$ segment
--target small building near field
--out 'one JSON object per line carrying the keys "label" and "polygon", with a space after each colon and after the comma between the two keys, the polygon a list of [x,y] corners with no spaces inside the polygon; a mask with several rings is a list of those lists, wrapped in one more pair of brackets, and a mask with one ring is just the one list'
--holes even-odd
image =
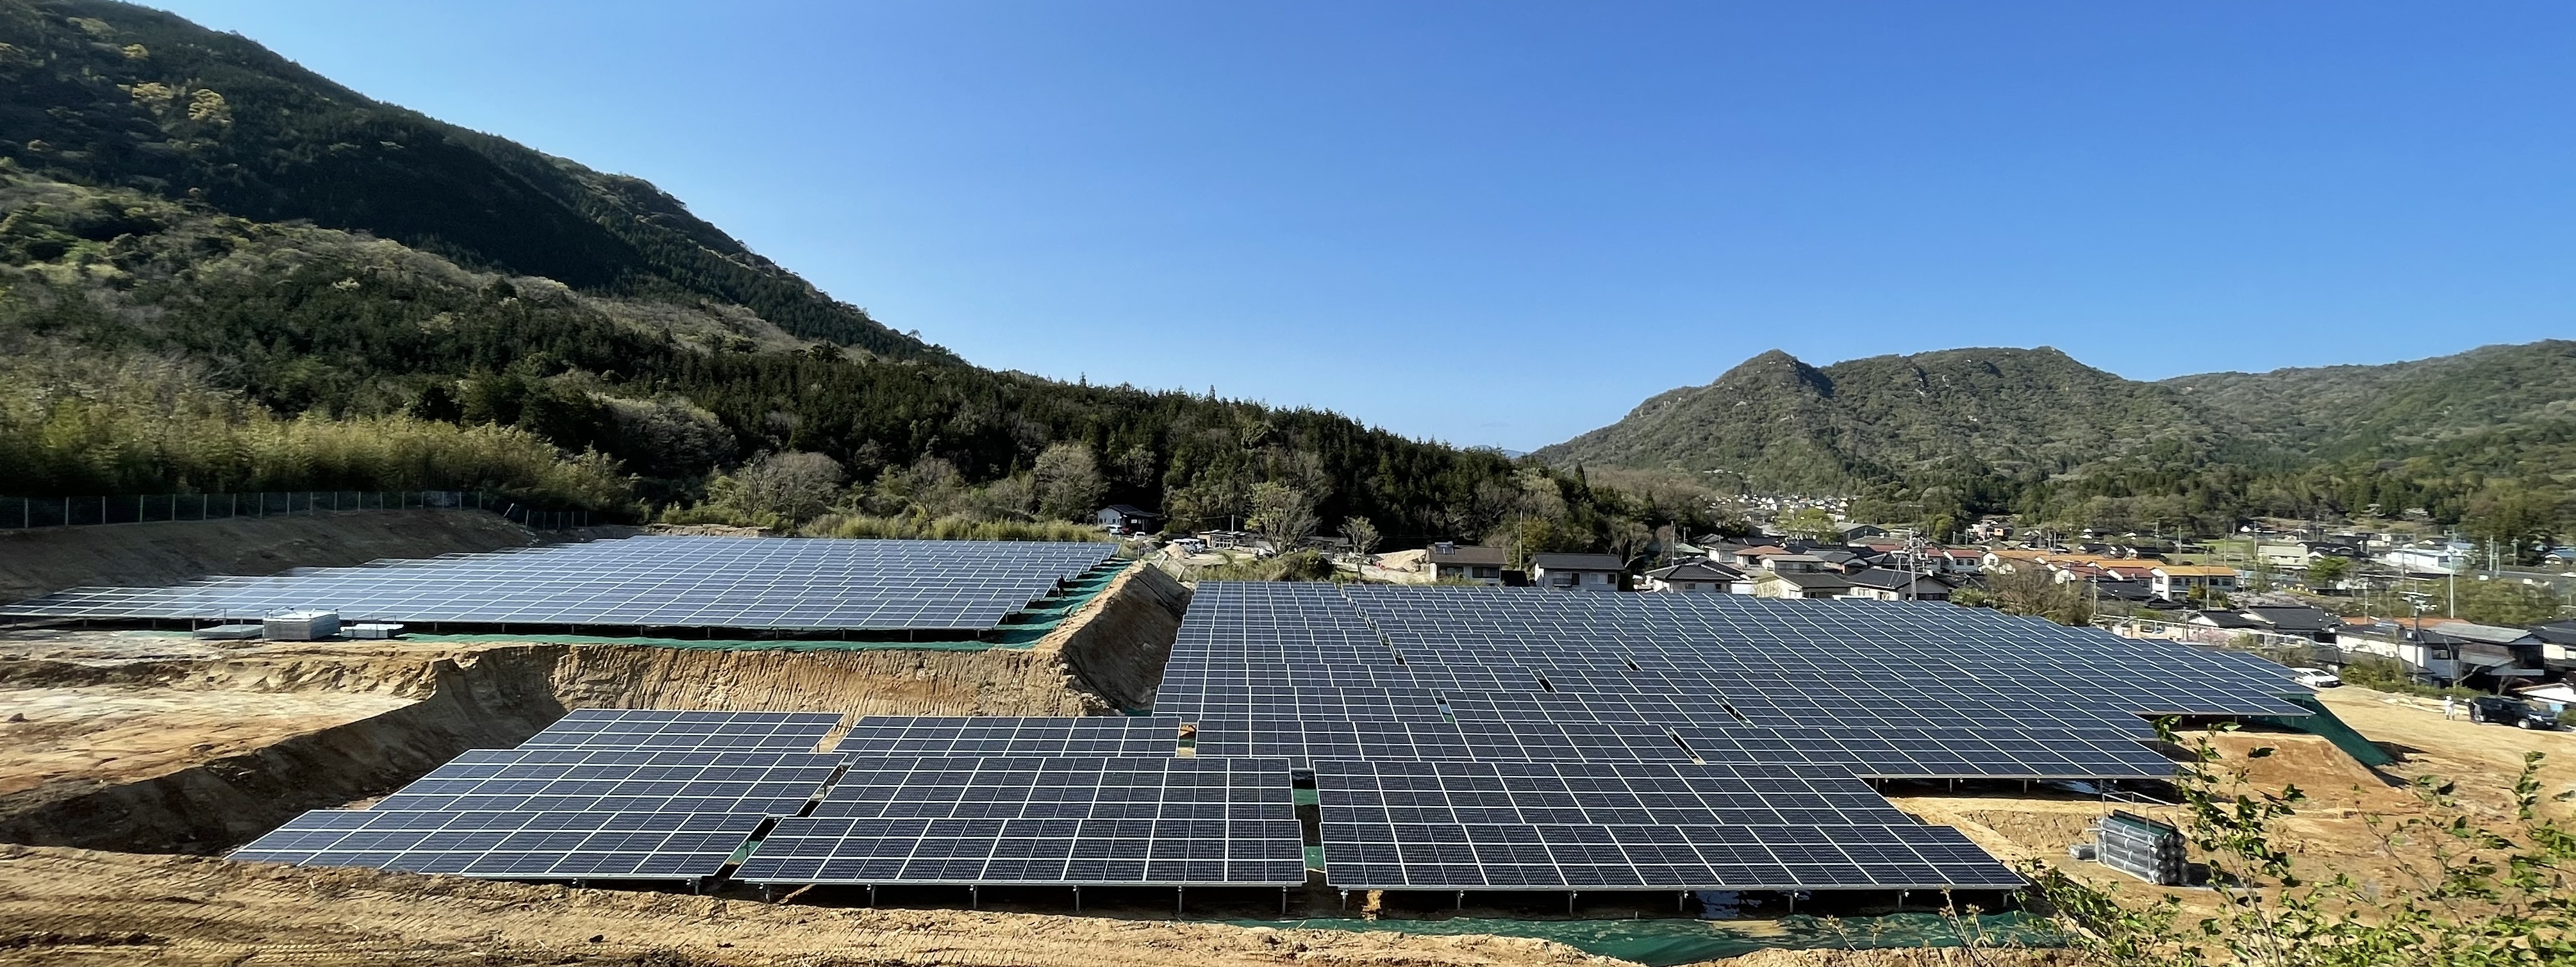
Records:
{"label": "small building near field", "polygon": [[1166,518],[1160,514],[1140,509],[1130,505],[1118,504],[1098,510],[1095,518],[1098,524],[1114,533],[1152,533],[1160,530]]}
{"label": "small building near field", "polygon": [[1652,592],[1752,594],[1754,581],[1744,572],[1728,566],[1706,561],[1698,561],[1674,565],[1645,572],[1645,590]]}
{"label": "small building near field", "polygon": [[1429,546],[1422,561],[1430,569],[1433,580],[1460,581],[1480,584],[1499,585],[1505,583],[1503,571],[1509,562],[1509,554],[1505,548],[1454,544],[1450,542],[1440,542]]}
{"label": "small building near field", "polygon": [[1531,579],[1536,586],[1553,590],[1626,591],[1625,565],[1619,558],[1605,554],[1544,553],[1533,556],[1531,562]]}

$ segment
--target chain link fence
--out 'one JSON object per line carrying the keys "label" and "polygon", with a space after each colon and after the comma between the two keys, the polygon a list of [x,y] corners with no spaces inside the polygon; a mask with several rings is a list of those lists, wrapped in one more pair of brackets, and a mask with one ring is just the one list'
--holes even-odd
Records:
{"label": "chain link fence", "polygon": [[538,530],[566,530],[590,525],[588,511],[544,511],[471,491],[297,491],[224,494],[179,494],[42,498],[0,497],[0,530],[130,523],[214,520],[339,512],[432,509],[484,510]]}

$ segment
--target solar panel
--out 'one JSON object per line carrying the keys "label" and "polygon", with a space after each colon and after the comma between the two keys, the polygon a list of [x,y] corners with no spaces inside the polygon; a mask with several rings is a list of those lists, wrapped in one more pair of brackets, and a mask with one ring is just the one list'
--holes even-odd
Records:
{"label": "solar panel", "polygon": [[759,815],[649,812],[486,811],[429,812],[379,808],[368,810],[315,810],[229,854],[231,859],[317,866],[351,866],[501,879],[686,879],[715,875],[765,820]]}
{"label": "solar panel", "polygon": [[142,619],[219,619],[305,609],[337,610],[345,619],[429,623],[707,627],[815,631],[915,630],[978,631],[994,628],[1009,615],[1107,560],[1117,548],[1107,543],[866,540],[647,536],[427,559],[382,561],[359,567],[311,569],[280,576],[212,578],[169,588],[75,588],[7,607],[0,614],[34,617]]}
{"label": "solar panel", "polygon": [[520,748],[551,747],[616,748],[647,747],[660,750],[812,751],[842,720],[839,713],[610,709],[586,708],[573,710],[521,744]]}
{"label": "solar panel", "polygon": [[1182,721],[1178,716],[1025,717],[999,716],[955,717],[919,716],[866,716],[859,718],[836,747],[841,754],[855,756],[917,755],[1082,756],[1169,756],[1177,754]]}
{"label": "solar panel", "polygon": [[[2145,641],[1946,604],[1778,600],[1720,595],[1570,595],[1528,590],[1210,583],[1198,588],[1156,698],[1156,710],[1191,717],[1220,751],[1404,757],[1393,748],[1354,754],[1342,728],[1305,740],[1287,734],[1300,723],[1434,719],[1455,725],[1476,760],[1804,762],[1882,778],[2116,778],[2170,775],[2172,766],[2143,744],[2154,739],[2146,718],[2163,714],[2300,714],[2280,696],[2296,689],[2284,672],[2167,642]],[[1447,742],[1419,758],[1451,758]]]}
{"label": "solar panel", "polygon": [[1315,766],[1327,879],[1341,888],[1630,889],[2016,888],[2024,881],[1949,828],[1918,825],[1857,780],[1803,776],[1796,769],[1655,763],[1318,762]]}
{"label": "solar panel", "polygon": [[1276,759],[1185,757],[864,757],[851,759],[849,771],[811,817],[780,820],[734,875],[752,883],[1156,885],[1286,886],[1305,883],[1304,851],[1287,762]]}
{"label": "solar panel", "polygon": [[663,750],[644,748],[524,747],[506,750],[471,750],[380,801],[376,809],[402,811],[611,812],[713,813],[791,815],[801,811],[841,765],[838,756],[808,753],[753,751]]}
{"label": "solar panel", "polygon": [[1519,590],[1203,582],[1196,588],[1154,705],[1195,723],[1198,754],[1279,756],[1316,771],[1328,881],[1352,888],[1577,889],[1595,887],[1746,889],[2017,887],[2021,880],[1952,830],[1918,825],[1857,778],[2137,778],[2170,776],[2174,765],[2152,749],[2148,716],[2294,714],[2286,672],[2185,647],[1943,604],[1776,600],[1714,595],[1581,595]]}

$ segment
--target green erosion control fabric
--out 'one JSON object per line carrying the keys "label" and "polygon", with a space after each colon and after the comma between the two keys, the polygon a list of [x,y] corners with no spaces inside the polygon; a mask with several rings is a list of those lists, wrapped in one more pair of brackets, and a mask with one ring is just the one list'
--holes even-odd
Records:
{"label": "green erosion control fabric", "polygon": [[2374,768],[2391,764],[2396,761],[2394,756],[2377,746],[2322,705],[2312,694],[2286,695],[2284,700],[2310,709],[2312,714],[2305,716],[2259,716],[2250,720],[2317,735],[2325,738],[2363,765]]}
{"label": "green erosion control fabric", "polygon": [[[1556,941],[1590,953],[1660,967],[1739,956],[1764,949],[1853,949],[1961,946],[1959,932],[1948,919],[1934,913],[1907,913],[1864,918],[1840,919],[1792,916],[1773,921],[1708,921],[1679,918],[1619,920],[1542,920],[1455,918],[1436,920],[1381,919],[1231,920],[1225,922],[1243,926],[1395,932],[1430,935],[1489,934]],[[1989,943],[2033,947],[2058,946],[2058,933],[2044,921],[2018,912],[1977,916],[1972,931]]]}

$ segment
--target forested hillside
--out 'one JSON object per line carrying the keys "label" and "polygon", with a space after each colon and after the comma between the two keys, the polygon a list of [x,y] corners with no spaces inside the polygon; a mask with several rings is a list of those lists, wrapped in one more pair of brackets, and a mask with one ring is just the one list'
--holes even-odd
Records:
{"label": "forested hillside", "polygon": [[587,291],[696,297],[745,306],[791,334],[837,342],[896,359],[954,358],[890,329],[771,264],[643,180],[600,172],[366,98],[295,65],[243,37],[209,31],[165,12],[99,0],[0,1],[0,148],[25,166],[89,182],[138,186],[172,198],[200,198],[216,209],[258,222],[308,220],[320,226],[365,231],[478,268],[550,278]]}
{"label": "forested hillside", "polygon": [[1581,475],[1399,436],[1322,411],[1277,409],[1180,393],[1072,384],[974,368],[819,293],[637,179],[604,174],[364,99],[236,38],[137,7],[106,2],[0,0],[0,372],[0,490],[29,495],[318,488],[480,487],[559,507],[792,525],[831,512],[846,533],[1019,533],[1117,501],[1168,509],[1179,525],[1331,533],[1356,517],[1389,542],[1496,536],[1524,551],[1641,546],[1649,526],[1711,527],[1706,497],[1686,487],[1592,488]]}
{"label": "forested hillside", "polygon": [[2250,515],[2319,519],[2418,513],[2534,549],[2541,539],[2576,527],[2576,342],[2546,341],[2397,364],[2199,375],[2145,384],[2084,365],[2052,349],[1968,349],[1854,360],[1817,368],[1775,350],[1752,358],[1705,386],[1677,389],[1649,399],[1619,422],[1533,454],[1558,465],[1589,463],[1707,472],[1757,491],[1861,496],[1863,514],[1949,529],[1977,512],[2019,512],[2065,528],[2221,530]]}

